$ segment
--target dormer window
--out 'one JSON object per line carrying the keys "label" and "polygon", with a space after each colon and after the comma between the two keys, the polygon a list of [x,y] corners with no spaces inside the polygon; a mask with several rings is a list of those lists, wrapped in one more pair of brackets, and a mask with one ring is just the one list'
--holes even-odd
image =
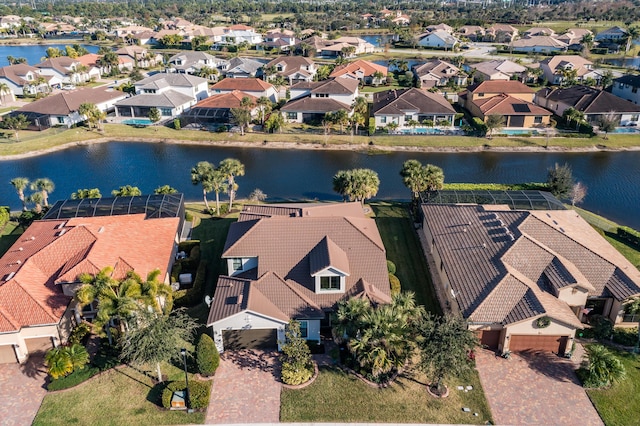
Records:
{"label": "dormer window", "polygon": [[242,271],[243,269],[243,262],[241,258],[236,258],[232,259],[232,267],[233,271]]}
{"label": "dormer window", "polygon": [[320,277],[320,290],[340,290],[341,288],[341,277],[337,276],[327,276],[325,277]]}
{"label": "dormer window", "polygon": [[341,293],[345,291],[346,287],[346,279],[350,274],[349,262],[345,251],[340,248],[337,244],[327,237],[324,237],[314,248],[310,253],[309,257],[310,267],[310,272],[315,281],[315,293]]}

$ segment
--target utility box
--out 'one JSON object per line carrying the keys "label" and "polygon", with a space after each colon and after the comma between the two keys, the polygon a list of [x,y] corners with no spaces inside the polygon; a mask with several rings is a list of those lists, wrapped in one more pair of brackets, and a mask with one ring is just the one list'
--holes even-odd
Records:
{"label": "utility box", "polygon": [[177,410],[186,409],[184,390],[180,390],[182,391],[177,391],[173,392],[173,395],[171,401],[171,409],[173,410]]}

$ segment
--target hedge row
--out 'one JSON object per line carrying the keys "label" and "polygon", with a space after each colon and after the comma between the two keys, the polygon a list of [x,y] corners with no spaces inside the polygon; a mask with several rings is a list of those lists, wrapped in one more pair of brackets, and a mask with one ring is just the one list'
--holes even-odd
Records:
{"label": "hedge row", "polygon": [[618,237],[630,243],[635,246],[640,248],[640,232],[628,227],[617,227],[617,233]]}
{"label": "hedge row", "polygon": [[[211,381],[206,381],[189,380],[189,408],[198,409],[203,409],[207,407],[209,402]],[[171,407],[171,399],[175,391],[180,391],[186,389],[186,383],[183,379],[182,381],[175,381],[168,384],[163,391],[162,396],[162,406],[167,409]]]}
{"label": "hedge row", "polygon": [[201,260],[198,266],[196,274],[194,279],[192,288],[183,290],[179,290],[174,293],[174,302],[177,307],[189,307],[198,304],[203,301],[206,281],[207,263],[205,260]]}

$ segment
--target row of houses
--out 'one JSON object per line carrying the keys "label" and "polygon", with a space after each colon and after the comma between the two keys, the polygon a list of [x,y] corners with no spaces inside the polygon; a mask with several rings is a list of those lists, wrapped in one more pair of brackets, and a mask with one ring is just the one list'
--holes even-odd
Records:
{"label": "row of houses", "polygon": [[[573,210],[568,210],[550,194],[536,191],[494,192],[455,194],[444,191],[423,194],[421,227],[416,228],[443,311],[463,316],[485,346],[498,351],[544,351],[564,355],[570,352],[575,335],[591,315],[603,315],[619,326],[634,326],[634,317],[625,313],[625,304],[640,294],[640,272]],[[284,339],[285,325],[291,320],[299,321],[302,338],[318,342],[329,333],[331,314],[339,302],[354,298],[364,299],[375,305],[390,303],[391,293],[384,244],[374,221],[357,202],[261,205],[245,204],[237,222],[231,224],[221,256],[227,270],[218,277],[207,320],[218,351],[245,348],[277,348]],[[0,363],[24,362],[29,355],[66,343],[72,327],[97,315],[93,303],[81,310],[73,298],[83,273],[95,274],[107,267],[113,267],[112,278],[121,279],[131,270],[142,276],[159,269],[161,279],[168,284],[185,213],[181,194],[87,200],[59,200],[42,220],[33,223],[0,260]],[[462,205],[459,197],[469,198]]]}

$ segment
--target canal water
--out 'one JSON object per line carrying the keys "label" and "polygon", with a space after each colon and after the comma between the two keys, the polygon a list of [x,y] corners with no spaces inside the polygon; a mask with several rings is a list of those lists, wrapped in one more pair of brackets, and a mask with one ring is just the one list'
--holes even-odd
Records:
{"label": "canal water", "polygon": [[[7,57],[11,56],[18,58],[22,57],[27,59],[27,64],[34,65],[41,62],[45,56],[47,48],[54,47],[64,50],[67,45],[71,46],[74,44],[78,44],[78,41],[69,40],[69,42],[64,44],[53,44],[31,45],[0,45],[0,68],[9,64]],[[99,50],[98,46],[83,44],[79,43],[83,46],[91,53],[95,53]]]}
{"label": "canal water", "polygon": [[166,183],[185,193],[187,201],[201,199],[201,188],[190,183],[190,169],[199,161],[208,161],[214,164],[227,157],[237,158],[245,165],[246,175],[237,179],[239,197],[246,197],[253,189],[260,188],[273,201],[292,199],[340,200],[332,190],[332,177],[338,170],[354,168],[370,168],[378,172],[381,182],[377,199],[407,199],[411,196],[402,183],[399,172],[404,161],[414,158],[443,168],[446,182],[483,182],[512,183],[545,181],[547,169],[557,163],[570,163],[576,179],[586,184],[589,192],[582,206],[621,223],[640,229],[640,152],[546,153],[420,153],[396,152],[371,155],[359,152],[341,151],[214,147],[160,143],[114,142],[75,147],[40,156],[16,160],[0,161],[0,205],[8,205],[15,209],[20,208],[20,203],[9,181],[15,176],[24,176],[33,180],[39,177],[48,177],[54,181],[56,188],[49,199],[54,200],[66,198],[79,188],[99,188],[105,197],[114,189],[126,184],[138,186],[145,194]]}

